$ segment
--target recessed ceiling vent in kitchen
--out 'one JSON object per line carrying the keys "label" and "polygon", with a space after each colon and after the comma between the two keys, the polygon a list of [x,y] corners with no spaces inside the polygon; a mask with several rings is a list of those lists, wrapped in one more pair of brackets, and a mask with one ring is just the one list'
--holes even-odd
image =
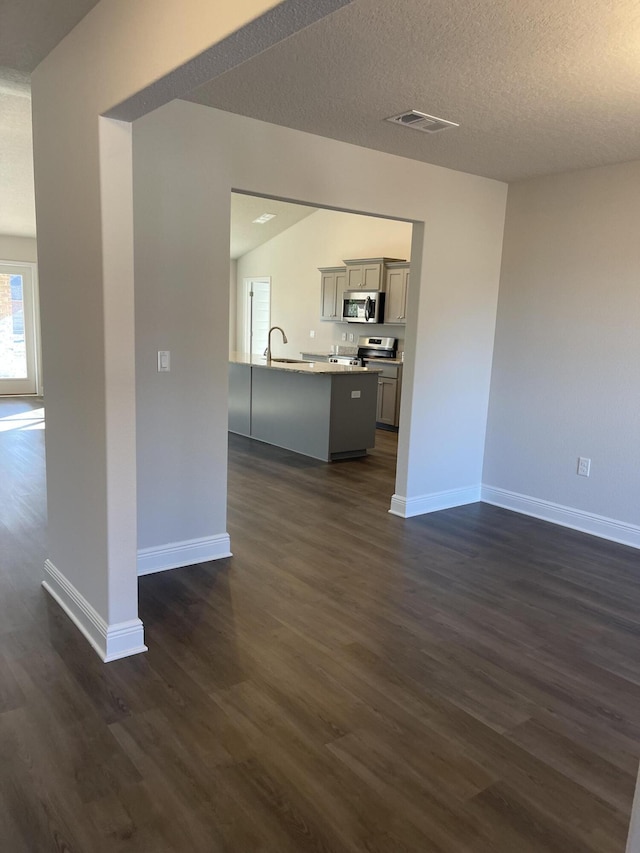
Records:
{"label": "recessed ceiling vent in kitchen", "polygon": [[433,133],[441,131],[451,127],[459,127],[458,123],[453,122],[429,115],[416,110],[411,110],[400,114],[389,117],[384,120],[429,133]]}

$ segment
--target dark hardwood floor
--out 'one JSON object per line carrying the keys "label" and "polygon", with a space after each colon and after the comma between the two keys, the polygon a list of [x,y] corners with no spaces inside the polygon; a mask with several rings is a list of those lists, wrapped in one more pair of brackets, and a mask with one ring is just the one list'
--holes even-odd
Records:
{"label": "dark hardwood floor", "polygon": [[395,462],[395,435],[381,432],[378,449],[366,459],[326,465],[230,435],[229,522],[234,558],[141,578],[140,606],[149,653],[105,666],[39,585],[46,555],[43,432],[36,428],[38,401],[0,399],[0,850],[4,853],[105,853],[361,851],[399,853],[623,853],[640,748],[640,577],[638,552],[479,503],[406,521],[388,514]]}

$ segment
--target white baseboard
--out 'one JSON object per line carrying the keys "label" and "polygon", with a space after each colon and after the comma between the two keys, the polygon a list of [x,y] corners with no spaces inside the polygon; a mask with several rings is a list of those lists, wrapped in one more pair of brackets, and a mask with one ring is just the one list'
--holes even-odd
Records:
{"label": "white baseboard", "polygon": [[210,537],[206,537],[167,544],[162,546],[139,549],[137,563],[138,575],[144,575],[186,566],[220,559],[231,556],[229,534],[225,533]]}
{"label": "white baseboard", "polygon": [[622,522],[606,517],[495,487],[483,485],[481,489],[481,500],[485,502],[599,537],[636,548],[640,548],[640,526]]}
{"label": "white baseboard", "polygon": [[42,583],[43,587],[56,601],[89,642],[103,661],[108,662],[146,651],[143,624],[139,619],[109,625],[75,587],[55,566],[49,559],[44,564],[45,578]]}
{"label": "white baseboard", "polygon": [[480,501],[480,485],[462,488],[433,493],[412,498],[408,498],[395,494],[392,498],[389,513],[405,518],[416,516]]}

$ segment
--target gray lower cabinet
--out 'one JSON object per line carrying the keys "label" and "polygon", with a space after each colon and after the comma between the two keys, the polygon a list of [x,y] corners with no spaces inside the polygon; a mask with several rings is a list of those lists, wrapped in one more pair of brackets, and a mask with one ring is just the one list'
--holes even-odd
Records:
{"label": "gray lower cabinet", "polygon": [[229,363],[229,392],[228,415],[229,431],[247,436],[251,436],[251,369],[244,364]]}
{"label": "gray lower cabinet", "polygon": [[229,377],[229,430],[277,446],[324,461],[330,461],[367,455],[367,449],[375,446],[377,374],[368,372],[308,373],[231,363]]}
{"label": "gray lower cabinet", "polygon": [[382,370],[378,376],[378,382],[376,416],[376,421],[378,425],[395,428],[399,427],[399,421],[402,375],[402,366],[398,364],[386,365],[380,361],[366,360],[365,364]]}
{"label": "gray lower cabinet", "polygon": [[378,380],[377,411],[376,419],[378,423],[391,426],[397,426],[398,380],[381,376]]}

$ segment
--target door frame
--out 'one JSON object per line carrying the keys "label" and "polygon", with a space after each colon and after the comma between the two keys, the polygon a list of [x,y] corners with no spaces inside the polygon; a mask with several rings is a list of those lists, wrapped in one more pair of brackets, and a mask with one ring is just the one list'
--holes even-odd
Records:
{"label": "door frame", "polygon": [[[30,275],[30,300],[32,304],[31,318],[25,317],[25,332],[27,327],[27,319],[29,319],[29,325],[33,346],[33,366],[35,390],[33,392],[1,393],[0,396],[43,396],[41,333],[38,277],[37,272],[37,264],[32,262],[0,259],[0,268],[15,268],[17,274],[21,271],[28,270]],[[26,278],[26,287],[29,287],[29,282]],[[0,380],[9,382],[13,380]]]}
{"label": "door frame", "polygon": [[251,325],[252,314],[251,307],[251,297],[250,295],[253,282],[259,282],[268,284],[269,288],[269,325],[271,322],[271,276],[246,276],[241,280],[239,289],[240,297],[238,308],[238,315],[236,323],[236,327],[240,334],[240,340],[243,344],[246,351],[247,344],[250,346],[252,332]]}

